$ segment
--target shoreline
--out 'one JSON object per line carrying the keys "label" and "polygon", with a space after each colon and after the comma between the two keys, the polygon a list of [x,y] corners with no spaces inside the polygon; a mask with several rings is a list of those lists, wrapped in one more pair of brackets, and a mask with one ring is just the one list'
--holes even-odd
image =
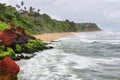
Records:
{"label": "shoreline", "polygon": [[61,33],[47,33],[34,35],[33,36],[38,39],[45,41],[52,41],[61,37],[66,37],[67,36],[74,35],[72,34],[77,32],[63,32]]}
{"label": "shoreline", "polygon": [[[62,33],[57,32],[55,33],[44,33],[40,34],[32,35],[33,36],[37,39],[39,39],[43,41],[51,42],[52,41],[60,38],[63,37],[69,36],[74,34],[75,33],[83,33],[81,32],[60,32]],[[88,32],[100,32],[98,31],[85,31]],[[84,30],[83,32],[85,32]]]}

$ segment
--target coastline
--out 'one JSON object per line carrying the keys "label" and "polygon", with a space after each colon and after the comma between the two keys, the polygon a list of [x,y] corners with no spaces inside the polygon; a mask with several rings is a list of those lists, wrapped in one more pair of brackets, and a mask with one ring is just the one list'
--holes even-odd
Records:
{"label": "coastline", "polygon": [[61,33],[47,33],[34,35],[32,35],[38,39],[45,41],[52,41],[61,37],[67,37],[65,36],[74,35],[72,34],[76,32],[63,32]]}

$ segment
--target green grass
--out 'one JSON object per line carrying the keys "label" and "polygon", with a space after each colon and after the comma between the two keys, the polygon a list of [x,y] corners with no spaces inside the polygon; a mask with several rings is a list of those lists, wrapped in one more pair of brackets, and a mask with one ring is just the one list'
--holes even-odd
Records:
{"label": "green grass", "polygon": [[5,23],[0,21],[0,30],[3,30],[7,28],[10,28],[10,26]]}

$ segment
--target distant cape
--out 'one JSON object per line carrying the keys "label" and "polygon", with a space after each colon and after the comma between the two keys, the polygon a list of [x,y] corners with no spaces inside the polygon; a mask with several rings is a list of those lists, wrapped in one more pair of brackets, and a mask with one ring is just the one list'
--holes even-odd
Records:
{"label": "distant cape", "polygon": [[92,23],[76,23],[81,29],[81,31],[102,31],[102,29],[101,29],[96,25],[98,24]]}

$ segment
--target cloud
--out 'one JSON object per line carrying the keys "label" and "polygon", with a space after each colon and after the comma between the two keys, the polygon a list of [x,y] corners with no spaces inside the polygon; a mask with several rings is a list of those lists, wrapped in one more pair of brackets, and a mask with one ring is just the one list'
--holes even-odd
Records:
{"label": "cloud", "polygon": [[118,11],[107,11],[103,12],[104,16],[105,17],[107,21],[111,22],[120,23],[120,11],[116,10]]}
{"label": "cloud", "polygon": [[120,0],[106,0],[104,1],[116,2],[120,2]]}

